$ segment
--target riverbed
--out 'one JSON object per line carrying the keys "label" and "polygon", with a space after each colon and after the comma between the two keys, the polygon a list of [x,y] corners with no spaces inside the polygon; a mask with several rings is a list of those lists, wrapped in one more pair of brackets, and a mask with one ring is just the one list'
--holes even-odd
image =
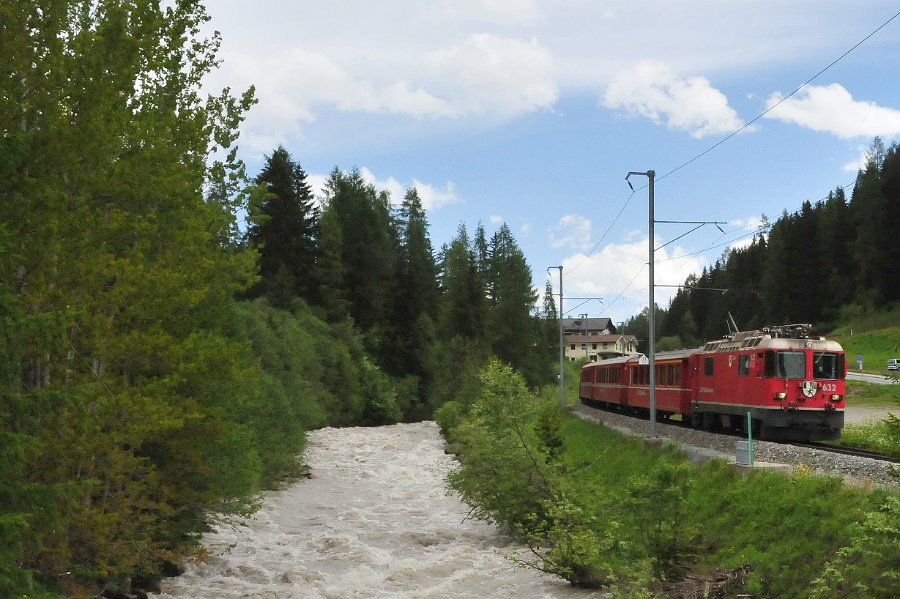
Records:
{"label": "riverbed", "polygon": [[432,421],[373,428],[324,429],[311,432],[305,459],[312,469],[312,478],[300,480],[283,489],[264,495],[261,510],[237,526],[222,525],[203,537],[205,556],[188,564],[184,576],[163,580],[161,598],[268,598],[277,599],[324,598],[563,598],[587,599],[605,594],[572,588],[562,580],[516,565],[511,557],[528,557],[526,550],[510,542],[492,526],[468,518],[469,508],[446,490],[445,478],[455,461],[445,453],[438,428]]}

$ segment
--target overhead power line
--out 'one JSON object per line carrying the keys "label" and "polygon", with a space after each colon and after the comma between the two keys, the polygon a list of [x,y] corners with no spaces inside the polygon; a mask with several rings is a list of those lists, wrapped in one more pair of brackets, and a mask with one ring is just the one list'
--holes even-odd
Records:
{"label": "overhead power line", "polygon": [[777,102],[762,112],[750,121],[692,158],[666,173],[657,178],[657,182],[671,175],[694,162],[746,129],[819,77],[884,28],[900,15],[900,10],[874,30],[834,60]]}
{"label": "overhead power line", "polygon": [[[745,124],[711,146],[673,169],[658,177],[657,182],[690,165],[740,133],[762,118],[826,72],[900,16],[900,10],[891,16],[880,25],[826,66],[805,81],[788,94]],[[618,220],[637,190],[632,189],[632,192],[604,234],[587,255],[572,270],[579,268],[596,250],[600,244]],[[733,243],[760,232],[754,231],[720,244],[710,246],[697,252],[668,259],[673,260],[700,254],[712,249]],[[631,285],[646,265],[643,265],[625,287],[607,307],[610,307],[618,301]],[[643,189],[646,185],[639,188]]]}

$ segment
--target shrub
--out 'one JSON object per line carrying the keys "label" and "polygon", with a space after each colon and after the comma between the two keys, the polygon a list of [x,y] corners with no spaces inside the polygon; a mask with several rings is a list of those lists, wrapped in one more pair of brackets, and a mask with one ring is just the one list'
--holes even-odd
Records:
{"label": "shrub", "polygon": [[396,400],[397,394],[388,376],[385,374],[366,357],[363,361],[362,373],[363,411],[362,420],[363,424],[375,426],[399,422],[401,418],[401,412]]}
{"label": "shrub", "polygon": [[836,558],[827,564],[821,577],[816,579],[812,586],[811,597],[818,599],[850,597],[861,599],[888,599],[900,596],[900,497],[886,496],[876,510],[866,514],[864,521],[853,527],[850,545],[843,547],[837,551]]}

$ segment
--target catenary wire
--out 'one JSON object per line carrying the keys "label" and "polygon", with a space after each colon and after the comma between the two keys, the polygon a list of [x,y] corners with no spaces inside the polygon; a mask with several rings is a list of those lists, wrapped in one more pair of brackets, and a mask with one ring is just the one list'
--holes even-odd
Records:
{"label": "catenary wire", "polygon": [[[822,75],[893,21],[900,15],[900,10],[867,35],[814,75],[748,122],[708,148],[671,170],[657,178],[657,182],[662,180],[698,160],[738,134],[745,130]],[[580,268],[597,249],[619,219],[637,191],[644,189],[649,185],[645,185],[633,190],[600,239],[576,266],[568,272],[572,272]],[[760,231],[754,231],[724,243],[710,246],[700,251],[677,257],[684,258],[700,254],[714,248],[732,243],[756,234]],[[637,272],[630,282],[626,286],[607,307],[611,307],[627,290],[645,267],[645,264]],[[671,258],[660,262],[677,259]]]}

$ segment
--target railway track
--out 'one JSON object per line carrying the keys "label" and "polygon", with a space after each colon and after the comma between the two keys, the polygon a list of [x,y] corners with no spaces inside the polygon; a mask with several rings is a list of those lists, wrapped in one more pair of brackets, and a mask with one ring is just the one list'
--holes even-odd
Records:
{"label": "railway track", "polygon": [[[818,442],[784,441],[766,441],[788,446],[800,447],[844,455],[860,457],[889,462],[896,464],[900,463],[900,458],[895,457],[865,449],[859,448],[836,446]],[[614,414],[637,421],[648,421],[647,417],[628,413],[624,411],[603,408],[596,405],[587,405],[582,403],[583,408]],[[698,430],[692,428],[689,423],[680,420],[670,419],[660,419],[659,423],[691,430]],[[744,438],[742,434],[726,430],[702,430],[706,433],[734,438]]]}
{"label": "railway track", "polygon": [[804,447],[834,453],[891,462],[894,463],[900,463],[900,458],[895,457],[865,449],[858,448],[834,446],[822,443],[812,442],[798,442],[794,441],[785,443],[795,446]]}

